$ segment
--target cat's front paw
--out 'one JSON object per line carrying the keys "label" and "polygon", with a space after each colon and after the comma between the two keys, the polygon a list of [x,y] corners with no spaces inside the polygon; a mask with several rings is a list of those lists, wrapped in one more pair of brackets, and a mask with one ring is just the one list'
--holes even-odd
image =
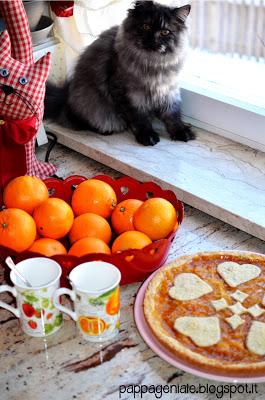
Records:
{"label": "cat's front paw", "polygon": [[183,128],[177,130],[173,133],[170,133],[170,138],[174,141],[180,141],[189,142],[187,141],[192,140],[196,139],[196,135],[193,131],[189,126],[183,126]]}
{"label": "cat's front paw", "polygon": [[159,136],[156,132],[153,132],[149,133],[144,133],[137,135],[136,134],[136,138],[137,142],[145,146],[153,146],[157,144],[160,140]]}
{"label": "cat's front paw", "polygon": [[100,132],[100,134],[104,136],[108,136],[113,135],[114,131],[106,131],[104,132]]}

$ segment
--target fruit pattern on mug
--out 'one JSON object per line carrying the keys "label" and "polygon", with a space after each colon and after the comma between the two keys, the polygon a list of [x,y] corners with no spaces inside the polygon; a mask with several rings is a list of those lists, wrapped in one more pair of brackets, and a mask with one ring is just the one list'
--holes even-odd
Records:
{"label": "fruit pattern on mug", "polygon": [[96,297],[92,297],[84,294],[77,294],[76,312],[80,315],[78,321],[80,329],[85,335],[94,336],[100,336],[105,337],[111,334],[120,327],[120,297],[119,286]]}
{"label": "fruit pattern on mug", "polygon": [[58,312],[55,308],[50,298],[44,296],[47,295],[47,289],[43,289],[39,290],[42,292],[40,297],[34,291],[28,290],[20,292],[21,310],[22,308],[23,318],[26,322],[27,328],[32,331],[41,331],[48,335],[62,325],[63,319],[62,314]]}
{"label": "fruit pattern on mug", "polygon": [[91,316],[80,316],[79,319],[79,324],[82,331],[90,336],[97,336],[103,334],[105,330],[109,329],[110,324],[109,324],[101,318],[99,318]]}
{"label": "fruit pattern on mug", "polygon": [[[89,335],[90,336],[97,336],[103,334],[106,330],[110,328],[110,324],[105,321],[101,318],[96,317],[84,316],[80,316],[79,319],[79,324],[83,332]],[[114,329],[119,329],[120,327],[120,319],[118,319],[114,325]]]}
{"label": "fruit pattern on mug", "polygon": [[96,306],[105,306],[105,310],[108,315],[114,315],[118,313],[120,309],[120,294],[119,287],[117,287],[97,297],[90,297],[88,301],[91,305]]}

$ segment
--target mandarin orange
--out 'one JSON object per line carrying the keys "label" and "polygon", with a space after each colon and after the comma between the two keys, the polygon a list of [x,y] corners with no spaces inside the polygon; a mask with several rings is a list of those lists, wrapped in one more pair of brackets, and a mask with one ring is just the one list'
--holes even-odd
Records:
{"label": "mandarin orange", "polygon": [[55,255],[63,255],[67,254],[67,251],[63,244],[57,240],[48,238],[43,238],[36,240],[28,250],[32,252],[41,254],[47,257],[51,257]]}
{"label": "mandarin orange", "polygon": [[0,245],[7,247],[18,252],[22,252],[26,250],[31,246],[35,239],[36,235],[36,225],[34,219],[27,213],[23,210],[18,209],[14,208],[10,208],[4,210],[0,212]]}
{"label": "mandarin orange", "polygon": [[67,254],[72,255],[79,257],[83,256],[87,254],[100,253],[107,254],[111,254],[111,252],[109,247],[103,240],[96,238],[88,237],[79,240],[74,243]]}
{"label": "mandarin orange", "polygon": [[73,243],[80,239],[87,237],[94,237],[98,238],[102,240],[107,244],[110,242],[112,234],[111,228],[108,222],[104,218],[99,215],[92,213],[87,213],[79,216],[75,218],[73,225],[69,233],[69,238],[71,243]]}
{"label": "mandarin orange", "polygon": [[14,179],[9,182],[4,191],[3,195],[3,199],[4,203],[7,208],[18,208],[32,214],[35,208],[43,202],[49,198],[48,190],[44,182],[40,179],[36,177],[28,176],[22,176]]}
{"label": "mandarin orange", "polygon": [[105,218],[109,218],[117,203],[117,198],[115,193],[112,187],[108,184],[102,181],[95,179],[91,179],[83,182],[77,187],[73,194],[72,199],[72,207],[75,214],[77,216],[84,214],[89,212],[97,214]]}
{"label": "mandarin orange", "polygon": [[112,246],[112,252],[114,253],[125,250],[132,249],[141,249],[148,245],[152,243],[151,239],[145,234],[141,232],[137,231],[126,231],[116,238]]}
{"label": "mandarin orange", "polygon": [[126,231],[134,230],[133,221],[133,216],[136,211],[143,203],[144,202],[136,199],[127,199],[118,204],[114,210],[111,217],[111,223],[113,228],[117,234],[120,234]]}
{"label": "mandarin orange", "polygon": [[134,215],[133,222],[135,229],[144,233],[149,236],[152,240],[156,240],[160,239],[165,238],[173,231],[177,221],[177,215],[176,211],[174,207],[168,200],[161,198],[151,198],[144,202],[144,204],[136,211]]}
{"label": "mandarin orange", "polygon": [[43,237],[54,239],[58,239],[62,238],[67,235],[71,228],[74,220],[74,216],[73,212],[71,208],[64,200],[57,198],[49,198],[38,207],[34,210],[33,217],[36,223],[37,229],[39,234]]}

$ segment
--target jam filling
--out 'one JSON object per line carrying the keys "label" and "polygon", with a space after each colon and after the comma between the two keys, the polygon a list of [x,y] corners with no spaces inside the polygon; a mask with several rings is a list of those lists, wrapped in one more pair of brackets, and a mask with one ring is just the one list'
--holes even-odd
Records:
{"label": "jam filling", "polygon": [[[231,296],[237,289],[249,295],[241,304],[247,308],[257,304],[264,308],[261,304],[265,291],[265,260],[255,259],[251,259],[251,264],[254,264],[261,268],[261,273],[259,277],[240,285],[236,288],[231,288],[220,276],[217,271],[217,266],[224,261],[232,261],[242,264],[247,263],[247,260],[238,256],[225,255],[219,256],[205,256],[201,255],[193,258],[191,262],[182,265],[167,272],[155,298],[156,304],[156,311],[161,317],[161,321],[164,328],[170,337],[176,338],[182,345],[197,353],[209,358],[224,361],[238,363],[245,363],[265,361],[265,356],[260,356],[250,353],[245,345],[248,332],[253,320],[260,321],[265,323],[265,313],[258,317],[254,318],[248,313],[239,315],[246,322],[234,330],[224,319],[233,315],[232,311],[227,309],[216,311],[211,303],[211,300],[218,300],[223,297],[227,302],[229,306],[237,302]],[[203,348],[194,344],[193,341],[184,335],[177,332],[174,328],[174,322],[177,318],[184,316],[195,316],[199,317],[212,316],[218,316],[220,321],[221,333],[221,340],[215,345]],[[177,274],[186,272],[194,273],[206,282],[213,288],[213,292],[194,300],[184,301],[173,300],[168,294],[169,289],[173,286],[174,279]]]}

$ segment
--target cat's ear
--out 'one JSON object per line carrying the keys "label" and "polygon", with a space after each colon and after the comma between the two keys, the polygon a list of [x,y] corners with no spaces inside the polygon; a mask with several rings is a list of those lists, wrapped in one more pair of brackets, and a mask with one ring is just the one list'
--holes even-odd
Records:
{"label": "cat's ear", "polygon": [[3,58],[7,56],[11,57],[11,44],[9,35],[7,31],[5,31],[1,34],[0,35],[0,52],[1,58]]}
{"label": "cat's ear", "polygon": [[177,18],[181,23],[185,23],[188,16],[189,15],[191,10],[191,6],[189,4],[175,9],[175,14],[177,17]]}
{"label": "cat's ear", "polygon": [[35,69],[37,69],[40,73],[42,79],[47,80],[50,71],[51,63],[51,54],[50,52],[38,60],[35,64]]}

